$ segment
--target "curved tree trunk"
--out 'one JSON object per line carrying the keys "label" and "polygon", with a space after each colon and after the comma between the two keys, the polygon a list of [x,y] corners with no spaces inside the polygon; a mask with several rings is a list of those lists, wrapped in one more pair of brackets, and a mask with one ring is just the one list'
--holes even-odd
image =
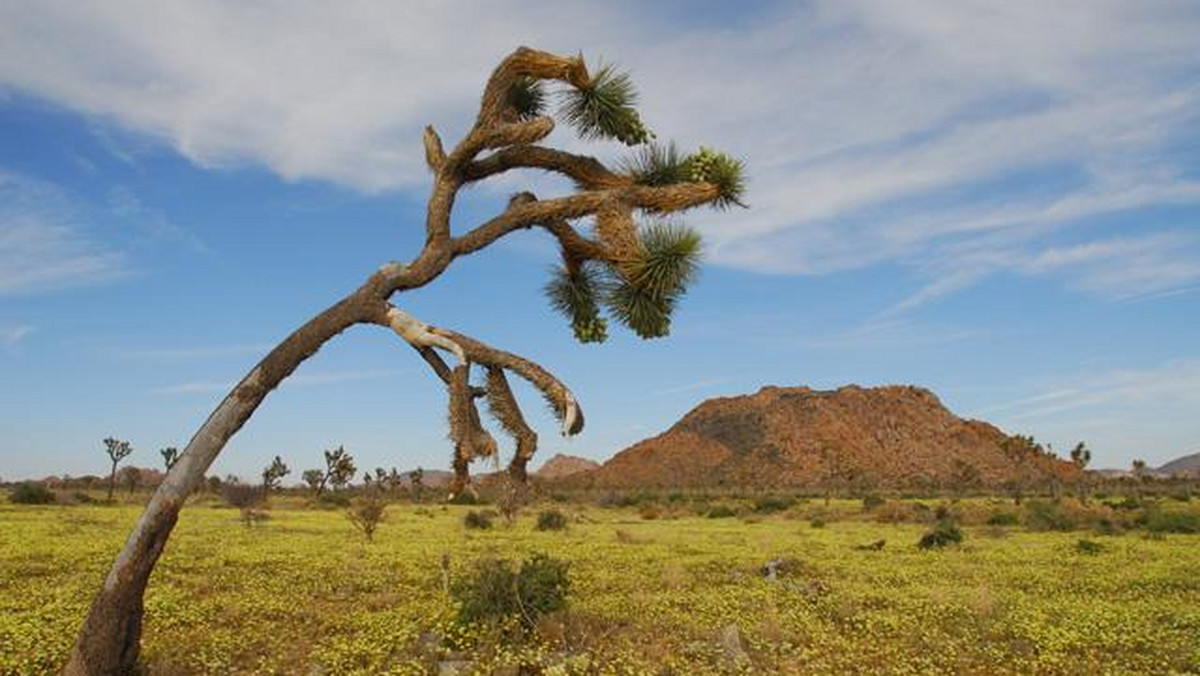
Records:
{"label": "curved tree trunk", "polygon": [[195,434],[146,507],[90,608],[63,674],[71,676],[105,676],[133,673],[138,659],[145,589],[150,575],[177,520],[186,499],[203,481],[206,471],[225,445],[275,387],[326,342],[351,325],[367,321],[377,307],[361,291],[344,299],[308,322],[278,345],[237,384]]}

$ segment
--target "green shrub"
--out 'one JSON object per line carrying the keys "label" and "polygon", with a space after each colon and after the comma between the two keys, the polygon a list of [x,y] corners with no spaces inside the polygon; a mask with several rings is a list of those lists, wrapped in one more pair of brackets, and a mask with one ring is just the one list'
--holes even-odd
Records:
{"label": "green shrub", "polygon": [[994,513],[988,517],[986,524],[994,526],[1014,526],[1019,524],[1020,520],[1017,513],[1003,511]]}
{"label": "green shrub", "polygon": [[515,571],[510,561],[489,558],[478,561],[470,576],[452,587],[452,595],[459,604],[458,620],[465,624],[484,623],[499,627],[512,622],[524,632],[532,631],[541,615],[565,609],[570,588],[569,563],[541,554],[534,554]]}
{"label": "green shrub", "polygon": [[485,512],[480,512],[472,510],[467,512],[463,521],[465,527],[469,529],[482,530],[487,530],[492,528],[493,524],[490,516]]}
{"label": "green shrub", "polygon": [[1080,539],[1077,543],[1075,548],[1078,553],[1086,555],[1096,555],[1102,553],[1104,549],[1104,546],[1094,541],[1086,539]]}
{"label": "green shrub", "polygon": [[350,497],[344,493],[327,491],[322,493],[317,500],[318,504],[323,507],[342,508],[346,508],[350,507],[351,503]]}
{"label": "green shrub", "polygon": [[1069,531],[1076,530],[1079,524],[1074,515],[1063,509],[1061,505],[1039,500],[1025,502],[1025,518],[1027,527],[1032,530],[1045,531]]}
{"label": "green shrub", "polygon": [[708,510],[706,517],[714,519],[721,518],[731,518],[737,515],[736,511],[727,505],[718,505]]}
{"label": "green shrub", "polygon": [[862,498],[863,511],[871,511],[879,507],[883,506],[886,502],[884,498],[876,494],[869,494]]}
{"label": "green shrub", "polygon": [[809,524],[811,528],[818,529],[825,528],[827,522],[822,518],[817,517],[810,520]]}
{"label": "green shrub", "polygon": [[948,519],[942,519],[935,526],[924,534],[918,543],[918,548],[925,549],[942,548],[947,546],[960,544],[964,538],[962,531],[954,522]]}
{"label": "green shrub", "polygon": [[27,504],[31,505],[52,504],[56,502],[55,494],[43,484],[34,482],[22,482],[14,487],[9,494],[10,501],[15,504]]}
{"label": "green shrub", "polygon": [[543,511],[539,513],[536,527],[537,531],[558,531],[565,530],[568,525],[568,518],[560,511],[555,509]]}
{"label": "green shrub", "polygon": [[1147,530],[1153,533],[1176,533],[1189,534],[1200,533],[1200,518],[1195,513],[1185,512],[1166,512],[1156,509],[1146,511],[1141,520]]}
{"label": "green shrub", "polygon": [[449,500],[449,504],[471,506],[481,504],[479,498],[474,494],[469,491],[462,491]]}
{"label": "green shrub", "polygon": [[784,511],[795,505],[795,500],[791,498],[768,496],[756,500],[752,508],[754,512],[761,514],[770,514]]}

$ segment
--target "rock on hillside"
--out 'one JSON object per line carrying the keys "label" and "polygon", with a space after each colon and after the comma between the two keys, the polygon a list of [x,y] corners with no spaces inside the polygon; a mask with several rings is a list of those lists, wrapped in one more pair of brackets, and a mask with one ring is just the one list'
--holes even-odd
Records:
{"label": "rock on hillside", "polygon": [[534,474],[541,479],[554,480],[594,470],[600,467],[600,463],[584,458],[559,453],[553,456]]}
{"label": "rock on hillside", "polygon": [[[593,487],[776,486],[812,486],[822,482],[830,465],[856,468],[860,477],[879,486],[896,486],[931,482],[948,483],[969,464],[985,483],[995,485],[1025,473],[1046,471],[1055,464],[1041,455],[1021,469],[1001,448],[1008,436],[989,423],[961,419],[948,411],[931,391],[911,386],[858,387],[850,384],[835,391],[818,391],[803,387],[765,387],[755,394],[704,401],[662,435],[635,444],[581,479]],[[1069,472],[1064,463],[1057,463],[1059,472]]]}

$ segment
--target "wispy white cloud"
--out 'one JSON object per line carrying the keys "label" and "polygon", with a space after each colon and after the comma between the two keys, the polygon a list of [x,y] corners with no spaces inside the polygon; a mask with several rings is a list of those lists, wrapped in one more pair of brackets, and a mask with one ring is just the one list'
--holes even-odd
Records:
{"label": "wispy white cloud", "polygon": [[52,185],[0,170],[0,295],[26,293],[56,288],[84,286],[118,277],[128,272],[125,256],[100,243],[89,233],[69,197]]}
{"label": "wispy white cloud", "polygon": [[147,206],[134,192],[127,188],[118,186],[110,190],[107,196],[107,207],[119,220],[137,233],[135,239],[149,242],[162,241],[181,244],[198,253],[209,253],[209,249],[195,234],[171,221],[162,210]]}
{"label": "wispy white cloud", "polygon": [[[375,380],[390,378],[407,373],[404,369],[377,369],[373,370],[355,370],[296,374],[286,380],[285,387],[314,386]],[[194,381],[151,389],[150,394],[180,395],[185,394],[207,394],[230,391],[236,383],[236,379],[227,381]]]}
{"label": "wispy white cloud", "polygon": [[[244,5],[199,1],[167,6],[147,0],[85,7],[63,0],[0,8],[0,81],[162,139],[204,167],[259,163],[290,179],[328,179],[369,191],[420,186],[426,179],[419,153],[420,127],[432,120],[450,140],[463,130],[488,67],[518,43],[616,58],[631,68],[642,87],[644,115],[657,130],[686,144],[715,143],[749,159],[751,211],[730,216],[696,218],[710,236],[713,262],[771,272],[818,274],[894,261],[929,276],[932,283],[893,310],[906,312],[1006,268],[980,263],[980,251],[1026,261],[1063,244],[1061,235],[1082,219],[1152,206],[1200,203],[1200,185],[1189,179],[1177,149],[1195,142],[1200,93],[1196,85],[1200,9],[1185,1],[978,2],[838,0],[778,4],[740,12],[736,21],[681,22],[641,3],[489,3],[351,1],[332,9],[317,3],[277,1]],[[1164,292],[1194,282],[1195,250],[1160,250],[1140,264],[1130,256],[1111,258],[1123,264],[1124,276],[1107,276],[1084,264],[1055,266],[1067,284],[1107,296]],[[1100,236],[1074,231],[1072,246],[1086,247]],[[1003,200],[984,198],[999,183]],[[1160,227],[1139,221],[1139,236]]]}
{"label": "wispy white cloud", "polygon": [[[1098,466],[1126,467],[1133,457],[1142,457],[1156,464],[1200,447],[1200,359],[1176,359],[1134,368],[1117,368],[1054,378],[1043,383],[1041,392],[1036,389],[1028,396],[982,408],[975,414],[993,420],[1007,430],[1033,433],[1040,438],[1053,439],[1061,448],[1093,433],[1100,435]],[[1157,421],[1148,427],[1147,420]]]}
{"label": "wispy white cloud", "polygon": [[33,326],[25,324],[0,327],[0,345],[10,349],[15,347],[35,331]]}

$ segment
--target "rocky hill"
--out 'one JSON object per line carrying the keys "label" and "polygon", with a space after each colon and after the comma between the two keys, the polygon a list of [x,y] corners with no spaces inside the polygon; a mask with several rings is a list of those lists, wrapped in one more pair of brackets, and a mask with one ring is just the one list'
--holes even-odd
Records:
{"label": "rocky hill", "polygon": [[602,465],[594,461],[584,458],[562,454],[553,455],[535,474],[538,478],[549,480],[556,480],[597,469]]}
{"label": "rocky hill", "polygon": [[1160,475],[1165,476],[1177,475],[1186,476],[1200,476],[1200,452],[1199,452],[1177,458],[1157,468],[1155,472]]}
{"label": "rocky hill", "polygon": [[1070,467],[1041,456],[1018,464],[1003,448],[1007,435],[988,423],[956,417],[929,390],[908,386],[862,387],[851,385],[830,392],[801,387],[766,387],[752,395],[711,399],[700,404],[664,433],[643,441],[617,454],[600,468],[580,478],[581,483],[594,487],[815,486],[836,475],[881,486],[951,484],[967,476],[983,484],[996,485],[1019,476],[1044,472],[1053,466],[1066,475]]}

